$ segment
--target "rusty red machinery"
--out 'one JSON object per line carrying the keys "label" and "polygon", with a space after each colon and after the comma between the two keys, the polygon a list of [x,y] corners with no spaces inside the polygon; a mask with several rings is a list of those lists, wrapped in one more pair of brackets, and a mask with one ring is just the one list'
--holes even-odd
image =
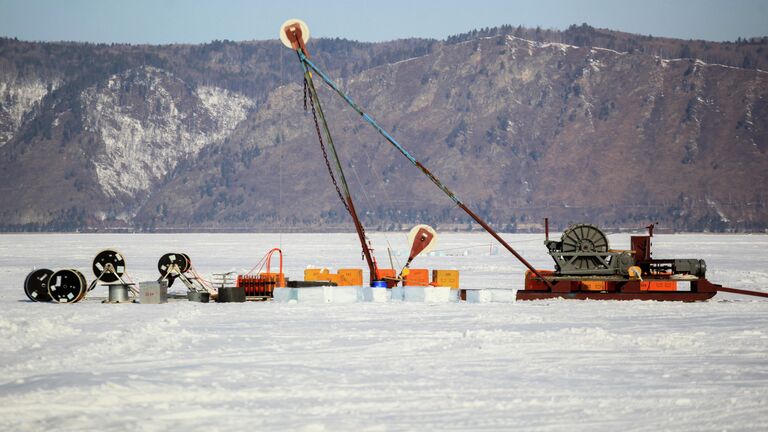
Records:
{"label": "rusty red machinery", "polygon": [[[548,220],[545,220],[545,244],[555,263],[555,271],[538,270],[541,276],[526,272],[524,290],[517,290],[517,300],[535,300],[555,298],[607,300],[646,300],[691,302],[708,300],[720,291],[753,296],[768,297],[768,293],[730,288],[711,283],[706,277],[706,263],[700,259],[657,259],[653,257],[651,249],[654,225],[647,226],[648,235],[631,236],[631,250],[614,250],[609,248],[607,236],[596,226],[585,224],[570,225],[563,233],[559,241],[549,240]],[[552,284],[544,284],[544,278]]]}
{"label": "rusty red machinery", "polygon": [[[278,248],[273,248],[248,272],[242,275],[238,275],[236,281],[236,287],[240,287],[244,289],[246,298],[254,300],[259,299],[268,299],[273,297],[273,292],[276,287],[286,287],[286,280],[283,270],[283,259],[282,250]],[[271,271],[271,261],[272,257],[276,252],[279,257],[279,269],[276,273]]]}

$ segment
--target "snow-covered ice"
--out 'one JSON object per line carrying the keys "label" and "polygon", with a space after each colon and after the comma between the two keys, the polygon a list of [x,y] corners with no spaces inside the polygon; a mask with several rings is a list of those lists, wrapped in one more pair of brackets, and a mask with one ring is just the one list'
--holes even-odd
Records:
{"label": "snow-covered ice", "polygon": [[[114,247],[126,254],[128,271],[136,281],[157,278],[156,261],[163,252],[187,252],[202,274],[249,269],[270,247],[282,245],[288,277],[300,278],[306,266],[363,267],[354,234],[152,234],[114,235],[56,234],[0,234],[0,430],[466,430],[768,430],[768,300],[723,294],[703,303],[565,301],[465,303],[376,302],[366,303],[280,303],[200,304],[181,301],[158,305],[105,305],[93,300],[71,305],[28,303],[21,288],[31,267],[78,268],[91,279],[90,261],[101,248]],[[768,290],[768,235],[686,235],[654,236],[654,257],[705,258],[712,281],[736,288]],[[524,268],[483,234],[441,234],[434,256],[418,258],[413,267],[460,269],[462,287],[510,289],[521,288]],[[539,234],[505,236],[537,267],[552,268]],[[390,241],[401,263],[406,252],[405,234],[372,234],[380,261],[387,261],[386,240]],[[628,247],[628,235],[611,235],[612,248]]]}

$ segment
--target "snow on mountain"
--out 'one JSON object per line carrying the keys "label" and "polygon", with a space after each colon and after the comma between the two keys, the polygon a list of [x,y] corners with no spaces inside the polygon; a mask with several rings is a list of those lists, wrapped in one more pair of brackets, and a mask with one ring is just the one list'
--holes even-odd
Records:
{"label": "snow on mountain", "polygon": [[18,80],[15,79],[7,80],[0,79],[0,148],[10,140],[21,126],[25,115],[34,109],[37,104],[41,101],[43,97],[56,88],[62,83],[58,80],[52,80],[48,82],[34,78]]}
{"label": "snow on mountain", "polygon": [[133,197],[149,191],[154,184],[165,177],[179,161],[195,155],[205,146],[222,140],[245,116],[254,103],[246,97],[212,86],[199,87],[195,91],[169,72],[154,67],[144,66],[112,76],[105,85],[97,84],[82,92],[81,98],[86,117],[86,128],[97,132],[104,144],[104,152],[93,159],[99,184],[108,196],[127,195]]}
{"label": "snow on mountain", "polygon": [[197,95],[219,125],[221,131],[218,135],[225,135],[236,127],[238,123],[245,119],[249,109],[253,107],[253,101],[244,96],[236,94],[225,89],[211,86],[201,86],[196,89]]}

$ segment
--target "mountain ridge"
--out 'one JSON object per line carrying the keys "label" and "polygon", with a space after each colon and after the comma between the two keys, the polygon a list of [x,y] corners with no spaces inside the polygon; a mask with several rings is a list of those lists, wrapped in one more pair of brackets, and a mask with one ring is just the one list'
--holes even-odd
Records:
{"label": "mountain ridge", "polygon": [[[344,41],[320,41],[310,48],[318,65],[334,65],[328,72],[408,147],[413,145],[427,166],[460,191],[482,216],[506,231],[535,229],[542,216],[550,216],[562,225],[582,221],[600,223],[613,228],[640,226],[657,220],[677,230],[761,231],[767,228],[764,193],[744,191],[752,184],[766,184],[766,81],[764,71],[686,59],[665,59],[645,53],[522,39],[511,26],[497,35],[468,36],[445,41],[407,40],[402,47],[395,41],[382,46]],[[50,88],[11,139],[1,144],[0,229],[9,230],[131,229],[135,230],[240,229],[340,230],[350,226],[324,170],[310,118],[302,113],[300,70],[291,53],[270,40],[247,56],[237,43],[221,42],[217,48],[185,46],[184,51],[206,56],[188,63],[206,65],[192,70],[167,68],[184,62],[157,47],[148,50],[152,65],[131,64],[122,69],[110,64],[98,66],[95,81],[82,76]],[[341,150],[356,179],[353,186],[366,224],[379,229],[398,229],[415,222],[429,222],[447,229],[470,228],[469,221],[392,155],[373,145],[381,142],[327,92],[322,96]],[[106,107],[81,102],[87,88],[95,95],[110,88],[110,79],[143,70],[170,74],[179,84],[157,84],[166,97],[144,97],[142,84],[120,77]],[[122,167],[115,156],[126,142],[152,156]],[[113,193],[135,176],[146,177],[139,195]],[[143,135],[137,131],[160,131],[174,109],[181,113],[172,133]],[[133,173],[122,180],[115,175],[111,195],[94,173]],[[112,134],[112,149],[91,122],[97,114]],[[199,94],[202,90],[219,102],[218,113],[207,108]],[[642,172],[659,169],[658,180],[672,184],[654,185]],[[0,76],[8,74],[6,52],[0,43]],[[259,64],[257,59],[282,59],[277,68]],[[141,57],[135,47],[121,62],[128,63]],[[575,26],[567,39],[590,30]],[[629,181],[614,171],[633,174]],[[383,191],[386,184],[399,193]],[[659,159],[648,165],[649,154]],[[225,118],[230,111],[243,113]]]}

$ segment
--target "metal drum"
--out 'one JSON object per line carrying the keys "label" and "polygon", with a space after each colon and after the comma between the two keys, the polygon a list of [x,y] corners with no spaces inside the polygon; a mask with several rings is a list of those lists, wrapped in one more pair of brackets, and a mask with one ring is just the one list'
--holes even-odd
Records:
{"label": "metal drum", "polygon": [[108,286],[108,299],[105,301],[108,303],[124,303],[130,301],[129,296],[129,290],[127,285],[119,284],[114,284]]}

